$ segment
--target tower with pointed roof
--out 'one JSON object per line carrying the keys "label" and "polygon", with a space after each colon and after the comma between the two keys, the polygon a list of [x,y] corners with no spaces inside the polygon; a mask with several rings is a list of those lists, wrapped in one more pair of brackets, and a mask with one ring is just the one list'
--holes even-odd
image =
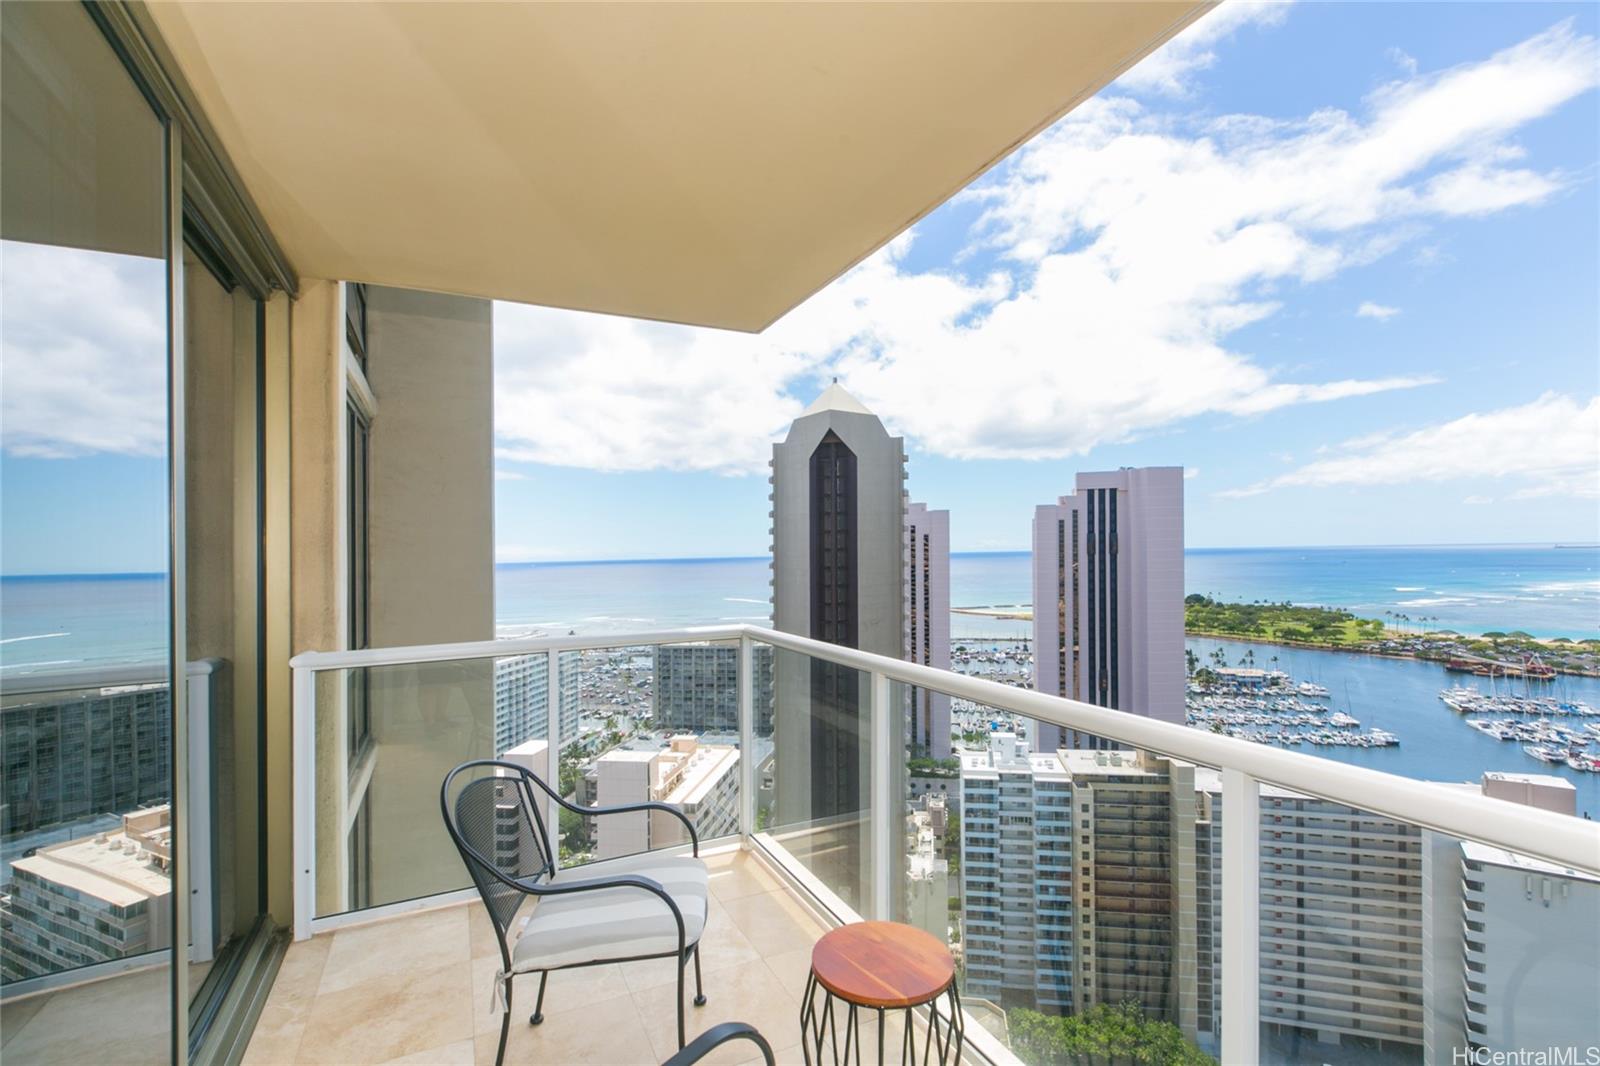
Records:
{"label": "tower with pointed roof", "polygon": [[[906,459],[903,439],[889,435],[880,420],[835,381],[792,424],[786,438],[772,448],[772,612],[776,629],[897,658],[905,654],[905,573]],[[776,659],[774,788],[779,824],[844,824],[868,808],[866,747],[869,742],[870,678],[864,673],[782,652]]]}

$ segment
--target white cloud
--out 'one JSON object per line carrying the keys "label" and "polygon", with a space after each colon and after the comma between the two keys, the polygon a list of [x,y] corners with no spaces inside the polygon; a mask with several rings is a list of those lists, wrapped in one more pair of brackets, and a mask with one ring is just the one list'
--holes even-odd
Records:
{"label": "white cloud", "polygon": [[[1600,395],[1583,405],[1571,397],[1549,391],[1528,404],[1479,413],[1411,431],[1379,434],[1348,441],[1324,458],[1246,488],[1225,491],[1219,495],[1234,497],[1256,495],[1279,488],[1398,484],[1449,481],[1510,481],[1511,499],[1551,496],[1600,498]],[[1487,502],[1483,496],[1469,496],[1465,503]]]}
{"label": "white cloud", "polygon": [[166,266],[161,260],[61,247],[0,241],[0,427],[0,443],[11,455],[62,459],[100,452],[159,457],[167,452],[167,389]]}
{"label": "white cloud", "polygon": [[1369,301],[1364,301],[1359,306],[1356,312],[1357,317],[1366,317],[1384,321],[1400,313],[1399,308],[1384,305]]}
{"label": "white cloud", "polygon": [[1494,498],[1482,495],[1473,494],[1464,498],[1462,502],[1467,505],[1487,505],[1495,503]]}
{"label": "white cloud", "polygon": [[831,374],[922,449],[956,458],[1060,458],[1153,433],[1202,415],[1244,416],[1430,383],[1427,372],[1293,382],[1228,342],[1238,330],[1272,317],[1301,288],[1407,247],[1439,220],[1539,202],[1566,179],[1532,171],[1508,136],[1596,83],[1596,43],[1562,23],[1487,60],[1381,87],[1358,116],[1330,109],[1295,120],[1230,115],[1196,125],[1155,114],[1125,95],[1091,99],[962,197],[981,211],[957,259],[966,273],[914,273],[905,265],[914,234],[904,235],[758,337],[526,308],[500,308],[497,319],[497,427],[505,457],[602,469],[763,470],[771,442],[810,396],[795,396]]}
{"label": "white cloud", "polygon": [[1187,467],[1184,472],[1184,480],[1192,480],[1198,478],[1200,475],[1200,469],[1197,467]]}
{"label": "white cloud", "polygon": [[495,481],[504,481],[525,480],[525,475],[508,469],[501,468],[497,468],[494,473]]}
{"label": "white cloud", "polygon": [[1246,25],[1277,26],[1284,21],[1290,6],[1288,2],[1258,3],[1231,0],[1217,6],[1122,75],[1114,84],[1115,89],[1180,96],[1189,92],[1192,75],[1213,67],[1217,58],[1214,47]]}

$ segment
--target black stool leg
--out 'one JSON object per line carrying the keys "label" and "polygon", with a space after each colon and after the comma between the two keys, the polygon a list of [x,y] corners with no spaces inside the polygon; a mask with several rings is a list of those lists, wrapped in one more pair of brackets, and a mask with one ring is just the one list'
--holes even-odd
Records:
{"label": "black stool leg", "polygon": [[701,973],[700,946],[697,942],[694,949],[694,954],[696,989],[696,996],[693,1002],[696,1007],[701,1007],[705,1005],[707,1000],[703,992]]}

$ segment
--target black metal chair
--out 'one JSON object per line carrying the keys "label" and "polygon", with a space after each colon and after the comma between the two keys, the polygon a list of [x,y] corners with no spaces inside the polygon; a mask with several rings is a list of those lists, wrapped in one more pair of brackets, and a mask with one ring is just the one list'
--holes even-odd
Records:
{"label": "black metal chair", "polygon": [[746,1039],[756,1044],[762,1055],[766,1066],[775,1066],[774,1054],[767,1040],[750,1024],[739,1022],[728,1022],[713,1027],[700,1035],[691,1043],[674,1054],[663,1066],[690,1066],[697,1063],[718,1046],[736,1039]]}
{"label": "black metal chair", "polygon": [[[707,868],[698,858],[699,839],[691,820],[678,808],[657,801],[590,809],[568,802],[528,769],[514,763],[485,759],[465,762],[448,773],[441,787],[441,809],[445,825],[471,875],[498,935],[503,963],[494,988],[504,1011],[496,1064],[502,1063],[509,1029],[513,979],[522,974],[539,973],[542,979],[530,1025],[539,1025],[549,971],[654,958],[677,958],[677,1046],[685,1048],[684,983],[690,957],[695,963],[696,1006],[704,1005],[699,949],[709,904]],[[542,792],[566,809],[588,816],[659,810],[678,817],[687,827],[694,857],[673,857],[649,852],[606,863],[606,876],[586,876],[583,868],[557,872],[539,798]],[[513,945],[509,935],[518,911],[530,895],[538,901]]]}

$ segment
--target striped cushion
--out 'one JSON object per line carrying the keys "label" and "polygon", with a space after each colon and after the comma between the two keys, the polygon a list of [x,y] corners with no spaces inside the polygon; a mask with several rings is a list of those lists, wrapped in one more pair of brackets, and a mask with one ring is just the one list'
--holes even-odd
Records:
{"label": "striped cushion", "polygon": [[[540,898],[512,951],[512,972],[550,969],[595,961],[674,953],[678,946],[677,924],[665,903],[657,895],[638,887],[619,887]],[[656,881],[670,894],[683,915],[686,946],[696,943],[704,929],[708,910],[708,870],[700,859],[685,857],[663,857],[646,853],[593,866],[564,870],[553,877],[554,884],[625,874],[638,874]]]}

